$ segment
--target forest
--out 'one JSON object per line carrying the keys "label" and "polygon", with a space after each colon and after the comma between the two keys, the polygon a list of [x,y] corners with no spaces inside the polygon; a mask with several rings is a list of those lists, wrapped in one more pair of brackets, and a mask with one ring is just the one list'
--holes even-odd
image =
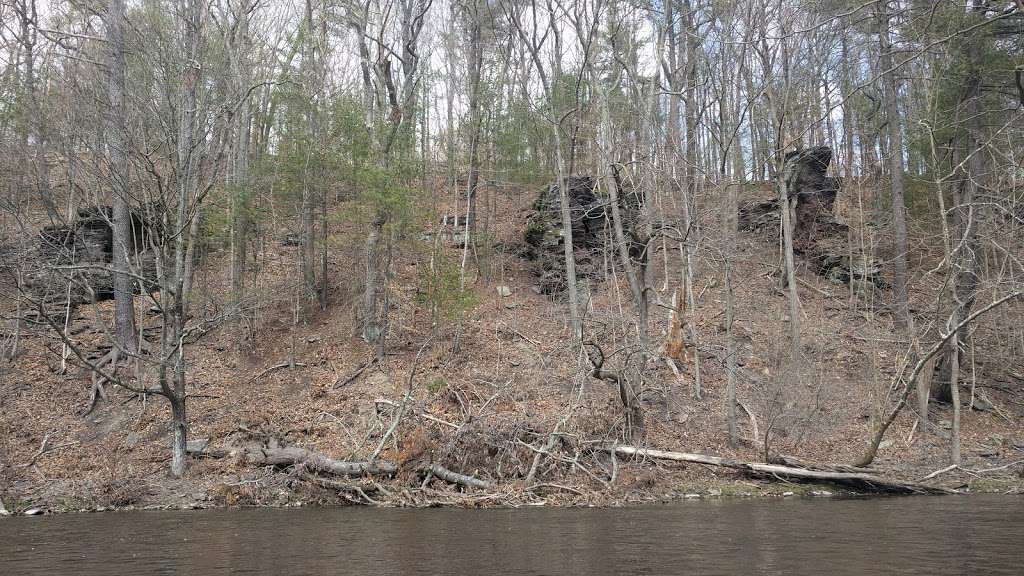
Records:
{"label": "forest", "polygon": [[1007,0],[295,0],[0,0],[0,512],[350,503],[406,506],[630,503],[665,499],[849,492],[1024,492],[1024,1]]}

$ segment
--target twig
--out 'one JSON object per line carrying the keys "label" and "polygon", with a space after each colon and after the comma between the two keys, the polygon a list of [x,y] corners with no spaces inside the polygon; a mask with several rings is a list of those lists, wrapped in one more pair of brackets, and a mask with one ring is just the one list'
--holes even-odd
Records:
{"label": "twig", "polygon": [[[430,421],[445,425],[457,430],[461,428],[461,426],[441,419],[425,411],[415,411],[415,415]],[[401,407],[391,400],[383,399],[377,399],[374,404],[381,404],[393,407]]]}
{"label": "twig", "polygon": [[534,491],[539,488],[553,488],[574,493],[581,496],[585,496],[585,493],[577,489],[564,485],[553,483],[538,483],[530,486],[525,489],[527,491]]}
{"label": "twig", "polygon": [[945,473],[959,468],[958,464],[953,464],[943,468],[935,471],[921,478],[921,481],[929,480],[940,475]]}
{"label": "twig", "polygon": [[47,433],[44,437],[40,447],[27,463],[20,465],[20,468],[29,468],[44,454],[54,450],[79,444],[79,441],[73,441],[53,446],[49,446],[49,441],[51,434]]}
{"label": "twig", "polygon": [[305,367],[306,363],[292,362],[284,362],[280,364],[272,366],[255,375],[246,382],[245,385],[251,384],[261,378],[275,371],[286,368],[293,367]]}
{"label": "twig", "polygon": [[368,368],[377,362],[378,358],[379,357],[375,356],[364,363],[351,374],[343,380],[341,379],[336,381],[333,387],[335,389],[343,387],[353,382]]}

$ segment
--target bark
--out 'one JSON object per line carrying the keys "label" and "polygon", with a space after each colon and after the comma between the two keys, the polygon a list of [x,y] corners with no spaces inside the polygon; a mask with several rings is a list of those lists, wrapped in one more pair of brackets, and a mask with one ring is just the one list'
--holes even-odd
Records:
{"label": "bark", "polygon": [[879,45],[881,54],[880,63],[883,70],[883,96],[889,143],[889,165],[893,224],[894,262],[893,287],[895,310],[894,320],[899,334],[905,338],[909,338],[912,327],[908,298],[908,279],[907,262],[908,248],[906,214],[906,206],[904,196],[903,148],[901,124],[897,103],[898,91],[893,64],[893,48],[891,43],[889,27],[889,11],[886,2],[882,2],[877,9]]}
{"label": "bark", "polygon": [[183,477],[186,467],[188,426],[184,393],[180,392],[167,397],[171,405],[172,421],[172,457],[170,469],[171,475],[175,477]]}
{"label": "bark", "polygon": [[382,336],[382,332],[378,309],[378,302],[380,267],[379,247],[384,226],[387,220],[387,215],[380,209],[371,225],[366,246],[366,275],[363,298],[362,321],[362,339],[369,344],[376,344]]}
{"label": "bark", "polygon": [[131,354],[137,353],[139,344],[137,334],[132,283],[132,277],[128,274],[130,263],[135,255],[135,246],[127,186],[127,145],[124,98],[125,81],[124,26],[126,11],[124,0],[110,0],[106,15],[107,41],[110,51],[110,74],[108,80],[109,107],[107,132],[110,140],[108,147],[113,210],[112,227],[113,236],[112,251],[115,332],[117,346]]}
{"label": "bark", "polygon": [[[247,270],[248,243],[252,225],[251,216],[251,195],[249,191],[249,161],[253,108],[249,98],[245,97],[233,119],[231,153],[226,181],[231,198],[230,255],[231,308],[233,313],[240,314],[245,293],[245,277]],[[251,74],[251,65],[248,53],[251,47],[249,32],[249,15],[244,7],[235,15],[237,31],[229,36],[229,56],[232,75],[232,95],[247,95]]]}
{"label": "bark", "polygon": [[397,467],[394,463],[381,460],[357,462],[336,460],[321,453],[298,447],[260,448],[248,448],[241,450],[247,462],[260,466],[273,466],[278,467],[301,466],[310,471],[341,476],[381,475],[390,475],[396,473]]}
{"label": "bark", "polygon": [[942,494],[955,493],[952,490],[884,477],[864,472],[853,472],[812,469],[781,465],[747,462],[706,455],[638,448],[631,446],[618,446],[611,450],[616,454],[624,456],[632,456],[691,463],[729,468],[759,477],[774,479],[834,483],[874,492],[913,494]]}

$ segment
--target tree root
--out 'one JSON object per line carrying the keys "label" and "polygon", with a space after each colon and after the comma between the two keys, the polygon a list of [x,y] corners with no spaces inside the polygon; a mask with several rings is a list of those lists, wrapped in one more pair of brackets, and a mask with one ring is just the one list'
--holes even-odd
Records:
{"label": "tree root", "polygon": [[[110,379],[116,376],[118,365],[120,358],[120,350],[115,345],[107,354],[102,357],[91,366],[92,372],[92,386],[88,406],[81,412],[81,416],[85,417],[92,413],[98,404],[99,400],[109,401],[105,388],[105,384],[111,381]],[[104,373],[102,369],[109,364],[111,368],[108,373]]]}

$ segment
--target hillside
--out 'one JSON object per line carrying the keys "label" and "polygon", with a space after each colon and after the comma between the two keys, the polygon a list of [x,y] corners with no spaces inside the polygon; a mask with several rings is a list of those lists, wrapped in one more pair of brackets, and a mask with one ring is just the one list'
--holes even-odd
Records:
{"label": "hillside", "polygon": [[[267,235],[259,255],[260,274],[253,290],[254,323],[209,322],[207,332],[187,345],[190,439],[209,439],[212,447],[247,439],[309,448],[341,460],[365,460],[382,442],[407,391],[412,401],[379,455],[400,466],[394,478],[353,480],[377,501],[394,504],[613,504],[693,495],[776,494],[798,490],[792,485],[753,480],[715,467],[611,460],[601,448],[624,441],[623,414],[615,388],[590,376],[588,360],[565,344],[570,340],[563,297],[537,293],[530,263],[505,248],[519,242],[534,190],[492,186],[488,191],[490,236],[467,260],[468,307],[462,315],[432,315],[423,291],[437,221],[452,208],[439,201],[418,211],[395,249],[388,295],[390,332],[383,360],[367,364],[374,352],[355,334],[364,228],[350,216],[358,211],[349,201],[333,207],[328,266],[331,290],[326,311],[297,304],[295,280],[300,248],[278,242],[285,229]],[[637,444],[759,462],[764,452],[815,463],[851,463],[861,453],[879,416],[890,408],[899,391],[890,387],[909,347],[896,336],[885,293],[863,293],[829,282],[802,267],[798,272],[805,362],[794,368],[781,361],[786,339],[786,301],[778,277],[779,252],[772,237],[740,232],[734,259],[741,445],[730,448],[726,428],[723,239],[719,208],[704,205],[694,281],[702,392],[697,400],[692,364],[678,378],[662,361],[652,361],[643,373],[642,404],[645,428]],[[62,342],[48,326],[25,324],[20,335],[20,354],[3,368],[0,407],[0,495],[8,507],[42,506],[51,510],[135,506],[206,506],[361,500],[357,492],[304,479],[302,470],[253,466],[237,458],[194,458],[183,480],[167,478],[168,412],[166,401],[107,386],[109,398],[83,418],[90,391],[89,371],[72,355],[60,374]],[[943,485],[989,491],[1021,491],[1018,462],[1024,457],[1024,344],[1015,328],[1024,308],[1018,301],[979,322],[964,379],[963,463],[936,478]],[[940,431],[951,419],[949,405],[932,404],[930,416],[940,432],[916,430],[914,413],[907,409],[889,430],[873,468],[886,475],[913,481],[948,465],[948,442]],[[591,281],[585,320],[586,337],[601,344],[611,367],[620,368],[635,330],[628,287],[619,272]],[[922,340],[930,344],[943,313],[935,304],[944,277],[934,273],[942,255],[917,249],[911,259],[911,303]],[[669,330],[668,304],[679,287],[678,249],[667,241],[651,258],[659,305],[652,308],[652,339],[659,345]],[[192,320],[218,317],[228,282],[223,249],[206,253],[197,272]],[[112,302],[79,306],[68,330],[85,349],[99,353],[111,328]],[[465,489],[440,481],[422,482],[421,464],[432,463],[491,482],[489,490]],[[456,271],[463,252],[445,239],[432,261]],[[863,221],[853,195],[845,193],[836,212],[848,222]],[[886,238],[869,226],[856,226],[856,237],[868,238],[884,261]],[[135,301],[141,325],[153,328],[160,322],[141,295]],[[926,246],[927,226],[916,222],[910,245]],[[968,410],[968,386],[987,409]],[[752,199],[769,194],[764,187],[752,187],[743,194]]]}

